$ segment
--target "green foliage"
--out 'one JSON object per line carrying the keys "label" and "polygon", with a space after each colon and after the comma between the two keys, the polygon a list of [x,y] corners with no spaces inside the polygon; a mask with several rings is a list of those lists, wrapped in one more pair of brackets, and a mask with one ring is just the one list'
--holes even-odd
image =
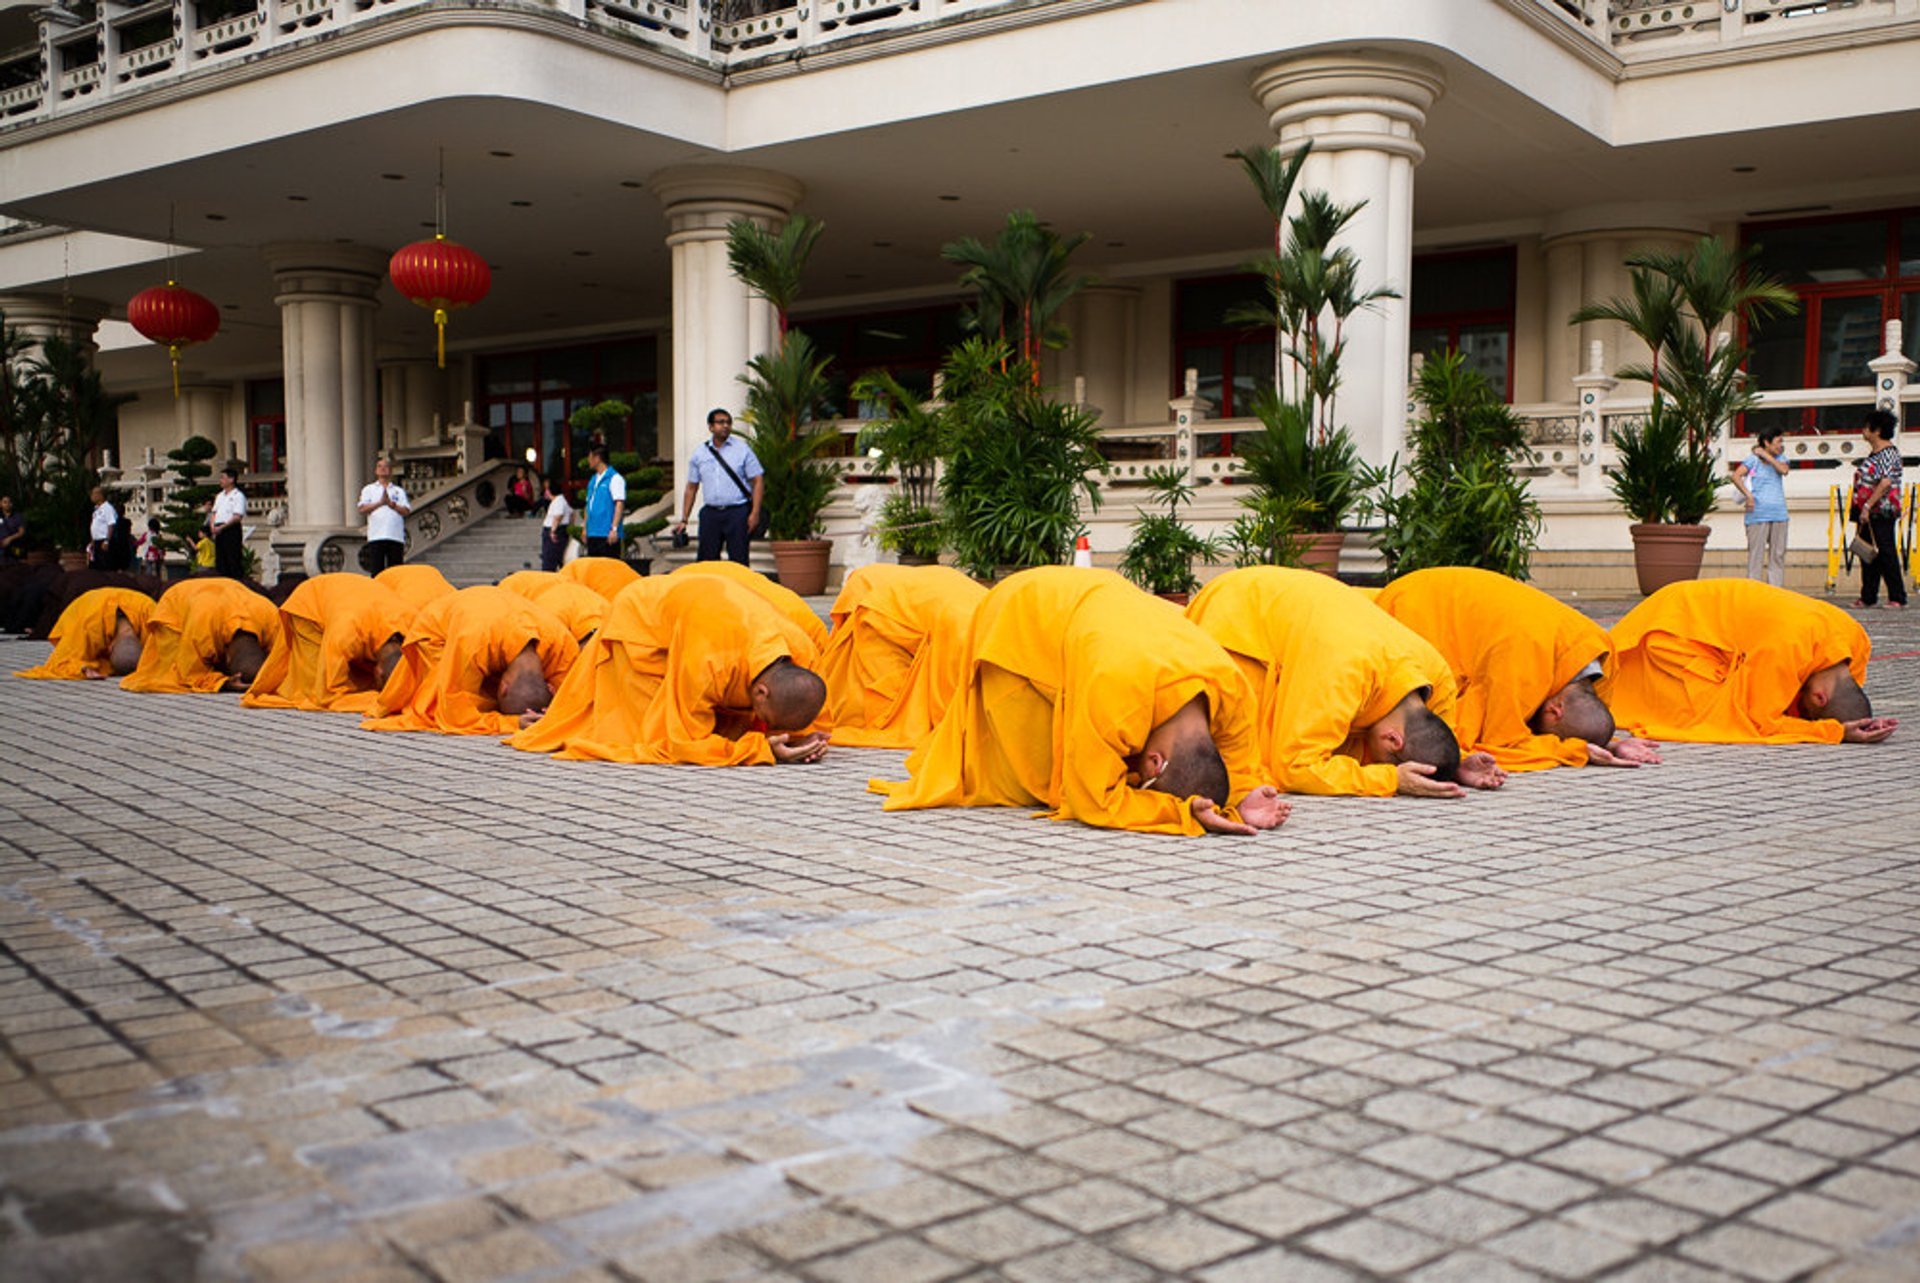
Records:
{"label": "green foliage", "polygon": [[1082,527],[1080,500],[1097,509],[1100,497],[1094,479],[1108,468],[1100,450],[1095,416],[1075,407],[1049,401],[1034,384],[1031,368],[1011,361],[1007,345],[972,337],[950,353],[944,368],[944,391],[948,404],[948,456],[938,487],[948,543],[962,567],[979,578],[990,578],[1002,567],[1022,568],[1063,562]]}
{"label": "green foliage", "polygon": [[119,407],[133,398],[110,394],[80,347],[57,337],[42,341],[38,356],[28,356],[31,344],[0,320],[0,357],[5,363],[4,393],[0,393],[0,488],[14,496],[27,527],[29,541],[36,546],[75,550],[86,547],[92,488],[101,481],[91,458],[112,439]]}
{"label": "green foliage", "polygon": [[[626,510],[628,514],[657,503],[666,493],[671,483],[667,466],[657,462],[643,459],[637,452],[621,451],[609,453],[609,466],[622,476],[627,488]],[[623,552],[634,551],[640,540],[665,528],[670,522],[664,513],[642,520],[636,520],[630,516],[623,520]],[[601,402],[601,406],[621,406],[620,418],[624,419],[627,411],[622,402]]]}
{"label": "green foliage", "polygon": [[881,505],[875,525],[875,540],[881,548],[901,556],[926,560],[937,560],[942,550],[942,525],[937,509],[915,503],[907,493],[900,492],[889,496]]}
{"label": "green foliage", "polygon": [[1410,436],[1412,462],[1405,472],[1406,486],[1397,492],[1395,471],[1389,471],[1377,503],[1386,523],[1377,541],[1394,575],[1437,566],[1472,566],[1527,579],[1543,517],[1524,480],[1513,472],[1514,457],[1525,445],[1524,425],[1480,373],[1470,368],[1459,353],[1429,359],[1422,367],[1415,391],[1424,411]]}
{"label": "green foliage", "polygon": [[1367,508],[1367,491],[1379,481],[1376,472],[1364,463],[1350,434],[1343,427],[1321,434],[1315,430],[1309,403],[1283,399],[1270,388],[1257,391],[1253,410],[1264,426],[1261,432],[1244,435],[1236,440],[1247,478],[1255,488],[1255,499],[1280,499],[1283,508],[1268,507],[1268,521],[1283,510],[1300,530],[1330,533]]}
{"label": "green foliage", "polygon": [[741,380],[748,389],[743,417],[750,427],[746,436],[766,474],[764,510],[771,539],[810,540],[821,532],[823,515],[839,485],[842,466],[823,456],[841,437],[831,421],[820,421],[832,388],[825,372],[831,357],[816,357],[812,343],[802,331],[789,330],[780,349],[753,358]]}
{"label": "green foliage", "polygon": [[1643,424],[1620,428],[1614,436],[1619,459],[1609,481],[1615,495],[1635,523],[1697,524],[1712,507],[1719,484],[1716,453],[1707,442],[1693,440],[1680,416],[1670,410],[1657,392]]}
{"label": "green foliage", "polygon": [[944,406],[926,404],[915,394],[901,385],[888,371],[882,370],[863,375],[850,386],[851,399],[881,407],[882,416],[862,426],[856,446],[864,452],[874,452],[877,468],[898,474],[902,495],[913,507],[932,509],[934,502],[934,474],[944,446],[945,424]]}
{"label": "green foliage", "polygon": [[1238,568],[1259,565],[1298,566],[1302,559],[1306,529],[1295,501],[1283,496],[1257,495],[1242,502],[1243,510],[1218,541],[1222,553]]}
{"label": "green foliage", "polygon": [[163,531],[185,548],[191,549],[201,535],[206,522],[206,507],[218,492],[218,485],[207,482],[213,471],[210,462],[218,453],[220,448],[212,441],[202,436],[192,436],[167,453],[171,466],[172,479],[161,515]]}
{"label": "green foliage", "polygon": [[1143,477],[1157,500],[1166,504],[1166,513],[1151,513],[1142,508],[1132,527],[1133,533],[1119,567],[1121,573],[1147,591],[1162,594],[1192,593],[1200,586],[1192,565],[1197,559],[1210,564],[1219,558],[1218,544],[1195,533],[1179,520],[1178,508],[1192,499],[1194,492],[1182,469],[1149,469]]}
{"label": "green foliage", "polygon": [[1053,320],[1065,303],[1095,278],[1068,270],[1071,254],[1092,236],[1085,232],[1062,238],[1028,209],[1010,212],[1006,225],[991,242],[968,236],[942,246],[942,256],[964,268],[959,283],[975,292],[974,305],[964,320],[970,329],[981,336],[1005,341],[1011,349],[1009,359],[1027,367],[1031,384],[1038,385],[1038,364],[1042,348],[1064,348],[1069,337],[1066,327]]}
{"label": "green foliage", "polygon": [[824,224],[802,213],[794,213],[777,232],[769,230],[746,218],[733,219],[727,226],[729,267],[735,276],[776,308],[779,333],[784,336],[789,327],[788,312],[800,293],[806,264],[824,228]]}

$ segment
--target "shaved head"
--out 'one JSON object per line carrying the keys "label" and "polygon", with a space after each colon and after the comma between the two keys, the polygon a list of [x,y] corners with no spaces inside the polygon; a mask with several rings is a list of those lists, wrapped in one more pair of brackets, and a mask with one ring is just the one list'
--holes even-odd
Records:
{"label": "shaved head", "polygon": [[551,701],[552,691],[548,684],[535,643],[530,643],[510,662],[499,678],[496,705],[499,712],[516,717],[528,712],[544,710]]}
{"label": "shaved head", "polygon": [[1454,780],[1460,761],[1460,750],[1450,727],[1427,707],[1426,690],[1422,688],[1407,695],[1384,716],[1364,730],[1363,735],[1369,759],[1379,763],[1397,765],[1414,763],[1434,767],[1431,778],[1445,782]]}
{"label": "shaved head", "polygon": [[225,657],[225,670],[229,676],[243,683],[250,683],[258,673],[266,658],[266,652],[258,637],[251,632],[239,631],[234,634],[228,644]]}
{"label": "shaved head", "polygon": [[1852,678],[1850,674],[1844,674],[1836,679],[1827,699],[1824,716],[1844,723],[1869,718],[1873,715],[1870,700],[1864,691]]}
{"label": "shaved head", "polygon": [[400,634],[396,633],[380,646],[375,658],[375,675],[376,687],[383,689],[403,654],[403,640]]}
{"label": "shaved head", "polygon": [[113,676],[126,676],[137,668],[142,649],[142,637],[123,612],[117,614],[115,634],[109,649],[109,665]]}
{"label": "shaved head", "polygon": [[1603,746],[1611,742],[1617,729],[1615,719],[1588,679],[1575,679],[1547,700],[1530,720],[1530,727],[1535,733],[1583,740],[1589,743]]}
{"label": "shaved head", "polygon": [[818,717],[826,699],[826,684],[818,675],[786,658],[780,658],[755,677],[751,693],[755,711],[767,724],[770,731],[777,733],[803,730]]}
{"label": "shaved head", "polygon": [[1162,772],[1153,786],[1155,790],[1183,798],[1202,796],[1222,807],[1227,806],[1230,789],[1230,778],[1226,764],[1210,734],[1189,734],[1175,745]]}

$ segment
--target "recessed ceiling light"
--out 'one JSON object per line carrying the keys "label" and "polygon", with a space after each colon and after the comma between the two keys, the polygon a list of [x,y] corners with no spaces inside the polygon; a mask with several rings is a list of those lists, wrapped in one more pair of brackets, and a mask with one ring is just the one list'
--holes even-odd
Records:
{"label": "recessed ceiling light", "polygon": [[514,200],[509,202],[510,206],[520,208],[532,207],[533,202],[529,200]]}
{"label": "recessed ceiling light", "polygon": [[241,310],[241,305],[236,303],[226,303],[221,305],[224,310]]}
{"label": "recessed ceiling light", "polygon": [[633,189],[638,189],[644,186],[643,182],[638,180],[622,180],[619,185],[624,188]]}
{"label": "recessed ceiling light", "polygon": [[1748,174],[1756,172],[1757,167],[1752,165],[1741,165],[1732,167],[1732,172],[1736,174]]}
{"label": "recessed ceiling light", "polygon": [[488,154],[493,157],[498,158],[513,158],[515,153],[508,150],[490,150]]}
{"label": "recessed ceiling light", "polygon": [[961,200],[961,196],[954,194],[943,194],[938,197],[939,201],[948,202],[957,202]]}
{"label": "recessed ceiling light", "polygon": [[558,319],[562,314],[557,311],[547,311],[542,313],[543,319]]}
{"label": "recessed ceiling light", "polygon": [[383,173],[379,176],[384,180],[393,181],[404,181],[405,175],[397,173]]}
{"label": "recessed ceiling light", "polygon": [[856,272],[851,272],[846,274],[846,279],[851,280],[861,280],[865,279],[864,274]]}
{"label": "recessed ceiling light", "polygon": [[599,289],[599,282],[584,282],[581,287],[585,289]]}
{"label": "recessed ceiling light", "polygon": [[497,263],[489,263],[488,265],[491,272],[498,272],[502,270],[502,266]]}
{"label": "recessed ceiling light", "polygon": [[592,256],[593,250],[577,249],[572,252],[573,256],[583,258]]}
{"label": "recessed ceiling light", "polygon": [[423,221],[418,224],[421,228],[431,230],[437,230],[436,224],[431,220]]}
{"label": "recessed ceiling light", "polygon": [[205,215],[206,221],[220,222],[227,221],[227,217],[223,214],[213,213],[209,213]]}
{"label": "recessed ceiling light", "polygon": [[1126,242],[1117,240],[1105,242],[1106,247],[1111,248],[1122,248],[1126,246]]}
{"label": "recessed ceiling light", "polygon": [[285,198],[291,202],[304,203],[310,199],[304,195],[290,194]]}
{"label": "recessed ceiling light", "polygon": [[891,248],[893,245],[893,241],[877,240],[872,242],[873,248]]}

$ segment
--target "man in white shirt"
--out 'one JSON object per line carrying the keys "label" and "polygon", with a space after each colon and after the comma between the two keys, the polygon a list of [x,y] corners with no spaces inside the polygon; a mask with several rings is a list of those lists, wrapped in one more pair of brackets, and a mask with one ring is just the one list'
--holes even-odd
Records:
{"label": "man in white shirt", "polygon": [[541,552],[541,568],[545,571],[556,571],[561,569],[568,540],[568,528],[574,516],[574,511],[566,496],[564,486],[555,476],[548,476],[545,482],[545,492],[549,500],[543,524]]}
{"label": "man in white shirt", "polygon": [[242,544],[244,535],[242,522],[246,512],[246,497],[237,486],[237,465],[229,464],[219,474],[219,492],[214,498],[210,521],[215,547],[214,568],[217,574],[237,580],[245,580]]}
{"label": "man in white shirt", "polygon": [[113,569],[110,563],[110,542],[119,517],[117,511],[107,498],[103,488],[95,485],[90,492],[94,506],[90,522],[88,551],[90,568],[97,570]]}
{"label": "man in white shirt", "polygon": [[411,510],[408,496],[402,487],[392,481],[392,462],[383,457],[376,460],[374,481],[363,488],[359,496],[358,511],[367,518],[367,542],[364,563],[369,574],[377,575],[389,567],[403,564],[406,538],[405,519]]}

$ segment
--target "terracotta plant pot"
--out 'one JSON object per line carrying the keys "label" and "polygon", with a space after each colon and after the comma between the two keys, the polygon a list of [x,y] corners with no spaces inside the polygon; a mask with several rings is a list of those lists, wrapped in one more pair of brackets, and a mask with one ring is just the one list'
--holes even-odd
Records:
{"label": "terracotta plant pot", "polygon": [[1709,530],[1706,525],[1670,524],[1631,524],[1630,531],[1634,545],[1635,567],[1639,589],[1643,595],[1648,595],[1669,584],[1698,578]]}
{"label": "terracotta plant pot", "polygon": [[1165,600],[1183,608],[1190,603],[1190,594],[1185,592],[1160,592],[1153,594],[1159,598]]}
{"label": "terracotta plant pot", "polygon": [[1343,531],[1305,534],[1296,543],[1302,567],[1332,576],[1337,576],[1342,548],[1346,537]]}
{"label": "terracotta plant pot", "polygon": [[779,583],[802,596],[816,596],[825,593],[831,550],[831,540],[804,540],[798,541],[774,540],[770,543]]}

